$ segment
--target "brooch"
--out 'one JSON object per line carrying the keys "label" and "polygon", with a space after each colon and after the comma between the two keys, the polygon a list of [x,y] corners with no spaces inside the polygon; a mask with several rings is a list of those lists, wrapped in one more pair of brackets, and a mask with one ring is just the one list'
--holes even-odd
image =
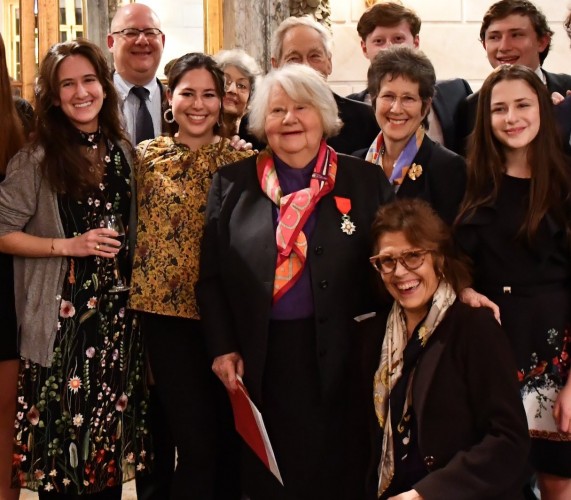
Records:
{"label": "brooch", "polygon": [[356,231],[356,227],[348,215],[351,209],[351,199],[336,196],[334,196],[335,202],[338,209],[341,212],[342,216],[341,226],[340,227],[343,232],[348,235],[352,235]]}
{"label": "brooch", "polygon": [[422,166],[418,164],[414,163],[410,166],[410,167],[408,171],[408,177],[412,179],[410,180],[415,180],[421,176],[423,172]]}

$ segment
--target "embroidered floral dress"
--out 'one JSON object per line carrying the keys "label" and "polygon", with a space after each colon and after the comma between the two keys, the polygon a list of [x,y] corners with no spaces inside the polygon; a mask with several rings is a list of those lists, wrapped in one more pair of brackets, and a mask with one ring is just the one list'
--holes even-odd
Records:
{"label": "embroidered floral dress", "polygon": [[[48,369],[22,359],[19,384],[14,461],[14,482],[29,489],[74,494],[94,493],[117,485],[134,476],[135,470],[146,470],[151,454],[147,454],[146,437],[143,350],[136,317],[126,311],[127,293],[109,293],[114,277],[113,260],[90,256],[84,258],[70,257],[62,295],[52,365]],[[65,195],[58,196],[59,212],[66,237],[73,237],[98,226],[103,215],[111,213],[119,214],[127,228],[130,206],[130,168],[120,148],[106,141],[105,170],[99,189],[79,202]],[[99,138],[95,135],[81,135],[96,151]],[[119,258],[123,274],[127,263],[123,250]]]}
{"label": "embroidered floral dress", "polygon": [[538,470],[571,478],[571,435],[558,432],[552,414],[554,405],[562,386],[566,383],[569,373],[569,360],[571,313],[571,259],[564,229],[558,226],[548,214],[540,224],[536,240],[530,244],[518,234],[528,205],[531,180],[504,175],[495,205],[479,208],[474,216],[464,221],[457,230],[457,240],[474,261],[475,275],[475,289],[485,294],[500,307],[502,326],[507,333],[515,355],[523,400],[532,442],[532,462]]}

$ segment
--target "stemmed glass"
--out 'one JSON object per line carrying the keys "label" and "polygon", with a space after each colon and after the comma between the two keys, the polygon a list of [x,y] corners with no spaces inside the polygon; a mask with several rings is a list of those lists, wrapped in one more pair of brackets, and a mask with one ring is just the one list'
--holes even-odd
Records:
{"label": "stemmed glass", "polygon": [[[102,227],[113,230],[119,234],[113,238],[121,243],[119,250],[123,248],[125,244],[125,230],[120,216],[112,214],[102,216],[101,228]],[[118,253],[114,258],[114,283],[110,290],[111,293],[128,291],[130,287],[126,285],[121,273],[117,257]]]}

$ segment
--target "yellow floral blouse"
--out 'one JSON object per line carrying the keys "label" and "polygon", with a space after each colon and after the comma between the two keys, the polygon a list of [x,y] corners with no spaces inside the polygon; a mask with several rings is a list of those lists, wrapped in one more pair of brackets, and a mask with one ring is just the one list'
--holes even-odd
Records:
{"label": "yellow floral blouse", "polygon": [[252,155],[253,151],[237,151],[230,146],[227,138],[216,144],[203,146],[196,152],[168,137],[159,137],[138,145],[137,152],[140,160],[135,163],[135,177],[137,184],[137,197],[138,215],[137,240],[131,284],[130,307],[136,310],[159,314],[186,318],[199,319],[194,289],[198,276],[200,247],[204,223],[204,213],[212,176],[223,165],[235,162]]}

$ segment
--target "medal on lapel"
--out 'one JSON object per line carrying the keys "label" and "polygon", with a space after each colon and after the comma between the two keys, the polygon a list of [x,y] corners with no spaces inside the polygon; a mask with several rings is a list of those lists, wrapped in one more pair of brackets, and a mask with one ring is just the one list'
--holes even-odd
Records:
{"label": "medal on lapel", "polygon": [[356,231],[356,227],[354,223],[350,219],[349,213],[351,209],[351,201],[349,198],[345,198],[336,196],[334,197],[336,205],[342,216],[341,226],[340,227],[343,232],[348,235],[352,235]]}

